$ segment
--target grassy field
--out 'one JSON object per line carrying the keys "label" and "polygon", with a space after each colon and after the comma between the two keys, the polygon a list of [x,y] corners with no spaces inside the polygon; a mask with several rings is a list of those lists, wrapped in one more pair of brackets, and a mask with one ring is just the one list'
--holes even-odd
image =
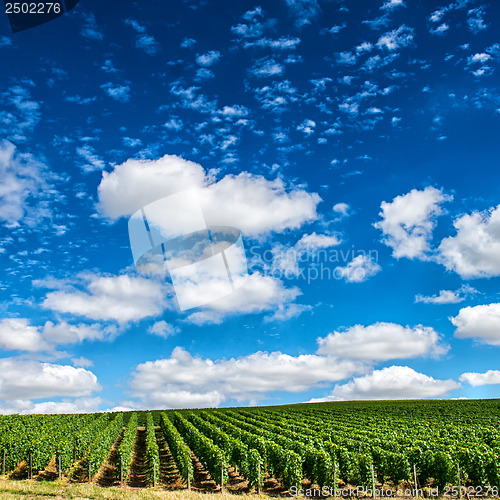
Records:
{"label": "grassy field", "polygon": [[[86,500],[112,500],[116,499],[131,500],[155,500],[159,499],[172,500],[212,500],[208,497],[214,497],[213,500],[235,500],[235,494],[223,493],[212,494],[184,491],[168,491],[151,488],[146,489],[120,488],[113,487],[103,488],[95,485],[70,483],[62,481],[43,482],[23,480],[19,481],[0,479],[0,499],[5,500],[36,499],[36,500],[47,499],[54,500],[63,499]],[[270,497],[255,495],[244,495],[246,500],[261,500]]]}

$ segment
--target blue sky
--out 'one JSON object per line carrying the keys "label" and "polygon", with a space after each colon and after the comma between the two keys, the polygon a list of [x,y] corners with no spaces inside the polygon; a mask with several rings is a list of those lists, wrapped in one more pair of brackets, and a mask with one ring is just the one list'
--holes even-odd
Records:
{"label": "blue sky", "polygon": [[[302,0],[255,2],[192,1],[131,3],[82,0],[72,12],[44,25],[12,35],[6,15],[0,27],[0,54],[3,70],[0,92],[0,294],[0,410],[5,413],[293,403],[314,400],[418,398],[500,397],[500,297],[500,205],[498,143],[500,121],[498,7],[495,2],[457,0],[453,2]],[[194,188],[208,226],[231,226],[242,232],[249,277],[234,293],[186,310],[179,307],[181,297],[170,279],[145,274],[133,264],[127,220],[143,206]]]}

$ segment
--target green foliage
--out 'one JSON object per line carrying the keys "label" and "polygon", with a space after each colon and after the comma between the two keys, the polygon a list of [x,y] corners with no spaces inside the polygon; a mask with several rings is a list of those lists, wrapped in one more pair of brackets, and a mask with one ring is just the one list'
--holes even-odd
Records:
{"label": "green foliage", "polygon": [[123,480],[127,477],[128,472],[130,468],[132,455],[133,450],[137,433],[138,421],[137,413],[134,412],[130,417],[123,434],[123,438],[118,449],[118,465],[116,471],[118,478],[120,475],[123,470]]}
{"label": "green foliage", "polygon": [[159,450],[156,438],[154,422],[152,413],[148,412],[147,414],[146,427],[146,455],[147,477],[147,481],[149,485],[153,485],[155,477],[159,478],[159,467],[160,463],[159,454]]}
{"label": "green foliage", "polygon": [[183,479],[187,482],[189,476],[191,482],[193,479],[193,469],[190,449],[186,444],[176,428],[168,417],[166,413],[162,413],[160,417],[160,425],[169,449],[173,456],[180,474]]}
{"label": "green foliage", "polygon": [[174,412],[172,416],[174,424],[197,457],[201,461],[217,484],[222,485],[226,483],[228,479],[227,466],[228,462],[228,458],[222,450],[210,439],[202,433],[190,422],[178,413]]}
{"label": "green foliage", "polygon": [[87,468],[90,464],[91,475],[95,475],[107,458],[113,445],[122,431],[123,419],[123,414],[119,413],[101,432],[96,435],[94,440],[89,444],[84,456],[84,462]]}

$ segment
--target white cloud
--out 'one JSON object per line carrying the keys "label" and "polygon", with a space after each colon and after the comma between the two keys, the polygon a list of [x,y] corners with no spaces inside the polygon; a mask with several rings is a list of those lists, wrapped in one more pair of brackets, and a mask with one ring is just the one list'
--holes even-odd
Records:
{"label": "white cloud", "polygon": [[29,400],[12,400],[8,402],[7,406],[0,406],[0,414],[59,414],[82,413],[94,413],[99,411],[99,406],[102,402],[102,399],[98,397],[92,398],[77,398],[73,399],[65,398],[61,401],[48,401],[36,403]]}
{"label": "white cloud", "polygon": [[449,290],[442,290],[436,295],[432,296],[428,296],[416,295],[415,300],[416,303],[423,302],[421,303],[442,304],[446,304],[459,303],[465,300],[467,296],[474,295],[478,291],[468,285],[463,285],[461,288],[455,291]]}
{"label": "white cloud", "polygon": [[220,60],[221,55],[219,51],[213,51],[213,50],[207,52],[203,54],[201,54],[196,57],[196,62],[201,66],[205,67],[209,67],[211,66]]}
{"label": "white cloud", "polygon": [[468,57],[468,64],[476,64],[481,63],[481,64],[491,59],[492,55],[485,53],[477,53],[473,55]]}
{"label": "white cloud", "polygon": [[406,194],[395,197],[392,202],[382,202],[381,206],[382,210],[381,214],[382,220],[373,225],[381,230],[384,236],[383,242],[393,249],[393,256],[397,258],[406,257],[411,259],[415,258],[426,259],[430,248],[430,242],[437,217],[443,213],[440,205],[446,201],[450,201],[452,197],[433,187],[429,186],[423,190],[414,189]]}
{"label": "white cloud", "polygon": [[27,318],[6,318],[0,321],[0,349],[9,350],[16,350],[28,352],[53,351],[57,345],[72,344],[80,343],[87,340],[92,341],[101,341],[113,338],[117,332],[116,328],[112,327],[103,327],[97,324],[91,325],[79,324],[81,325],[72,325],[65,322],[64,321],[56,324],[50,321],[46,322],[43,327],[32,326]]}
{"label": "white cloud", "polygon": [[75,367],[88,368],[94,365],[93,361],[88,359],[84,357],[79,357],[77,358],[72,358],[72,362]]}
{"label": "white cloud", "polygon": [[20,84],[13,85],[4,92],[0,94],[0,100],[3,109],[0,113],[0,134],[9,139],[17,143],[28,140],[27,134],[32,131],[39,122],[41,117],[40,108],[40,104],[31,98],[30,88],[35,86],[34,82],[30,80],[22,80]]}
{"label": "white cloud", "polygon": [[381,400],[435,398],[445,396],[451,391],[461,386],[453,380],[439,380],[416,371],[406,366],[392,366],[379,370],[375,370],[371,374],[356,378],[345,384],[336,386],[329,397],[314,400],[310,402],[345,400]]}
{"label": "white cloud", "polygon": [[336,331],[327,335],[326,337],[317,339],[319,345],[317,353],[323,355],[331,355],[336,357],[366,361],[385,361],[393,359],[406,359],[429,355],[435,357],[448,352],[448,347],[440,344],[440,335],[432,328],[419,325],[415,327],[403,326],[395,323],[379,322],[368,326],[356,325],[343,331]]}
{"label": "white cloud", "polygon": [[308,136],[314,133],[316,125],[315,121],[309,119],[305,119],[301,124],[297,126],[297,130],[302,132],[307,136]]}
{"label": "white cloud", "polygon": [[0,141],[0,177],[2,181],[0,192],[0,220],[11,225],[16,225],[27,216],[35,220],[44,213],[41,209],[40,202],[47,196],[43,193],[49,192],[50,188],[46,179],[45,166],[29,154],[20,154],[12,143],[5,141]]}
{"label": "white cloud", "polygon": [[475,278],[496,276],[500,275],[500,205],[485,212],[474,212],[459,217],[453,222],[458,234],[443,239],[438,249],[439,253],[438,260],[448,269],[454,271],[464,278]]}
{"label": "white cloud", "polygon": [[377,42],[377,46],[387,49],[391,51],[396,50],[400,48],[409,46],[412,42],[414,37],[414,33],[413,29],[407,26],[403,25],[394,30],[388,32],[381,36]]}
{"label": "white cloud", "polygon": [[320,249],[329,248],[333,246],[337,246],[341,244],[341,239],[337,235],[319,234],[315,232],[303,235],[299,241],[295,244],[295,249],[299,250],[307,250],[312,251]]}
{"label": "white cloud", "polygon": [[36,327],[30,326],[27,319],[19,318],[7,318],[0,321],[0,349],[9,350],[18,350],[32,352],[40,351],[48,349],[49,346],[45,343],[40,333]]}
{"label": "white cloud", "polygon": [[392,10],[398,7],[404,7],[406,6],[404,0],[388,0],[382,5],[381,9],[384,10]]}
{"label": "white cloud", "polygon": [[160,284],[141,277],[133,277],[126,275],[112,276],[89,274],[80,275],[87,291],[81,291],[77,289],[67,290],[59,290],[48,293],[43,302],[43,307],[62,313],[86,317],[95,320],[114,321],[123,324],[160,314],[166,308],[165,288]]}
{"label": "white cloud", "polygon": [[244,48],[256,47],[265,48],[269,48],[273,50],[286,50],[295,49],[300,42],[301,42],[300,38],[285,37],[281,37],[278,39],[260,38],[254,41],[247,41],[243,44]]}
{"label": "white cloud", "polygon": [[272,58],[263,58],[256,61],[254,65],[250,70],[253,75],[257,77],[264,77],[277,76],[282,74],[284,70],[283,65],[279,64]]}
{"label": "white cloud", "polygon": [[430,28],[430,33],[433,34],[442,35],[448,31],[449,29],[449,25],[445,23],[443,23],[438,26],[439,27],[434,28]]}
{"label": "white cloud", "polygon": [[84,341],[101,341],[111,339],[118,333],[115,327],[103,327],[98,324],[88,325],[84,324],[74,325],[69,324],[63,321],[56,324],[47,320],[42,331],[42,335],[45,341],[54,344],[69,344],[80,343]]}
{"label": "white cloud", "polygon": [[89,144],[85,144],[84,146],[76,148],[76,153],[87,162],[80,167],[86,172],[91,172],[105,169],[105,163],[96,153],[95,149],[91,146]]}
{"label": "white cloud", "polygon": [[0,399],[10,400],[29,399],[38,399],[56,397],[79,397],[88,396],[101,389],[96,377],[93,373],[82,368],[76,368],[69,366],[20,360],[13,358],[0,359]]}
{"label": "white cloud", "polygon": [[153,36],[146,33],[146,28],[136,21],[131,19],[124,20],[124,23],[132,27],[137,34],[136,41],[136,47],[142,49],[148,54],[152,56],[156,55],[160,51],[160,46]]}
{"label": "white cloud", "polygon": [[463,339],[472,338],[489,345],[500,346],[500,303],[491,303],[491,304],[472,306],[460,309],[459,314],[455,317],[449,319],[456,328],[455,333],[455,337]]}
{"label": "white cloud", "polygon": [[160,46],[154,37],[145,33],[144,35],[137,37],[136,43],[136,47],[143,50],[148,54],[152,56],[156,55],[160,51]]}
{"label": "white cloud", "polygon": [[296,229],[306,222],[317,219],[316,207],[320,200],[319,195],[300,189],[287,189],[281,179],[270,181],[261,176],[243,172],[237,175],[227,175],[217,182],[198,164],[173,156],[166,156],[152,161],[130,160],[118,166],[110,173],[103,173],[103,177],[98,189],[100,202],[99,209],[103,215],[112,219],[130,215],[147,204],[160,198],[192,188],[197,188],[202,209],[208,225],[226,225],[236,227],[242,230],[244,234],[254,236],[287,229]]}
{"label": "white cloud", "polygon": [[[342,242],[338,235],[333,234],[318,234],[314,232],[312,233],[303,235],[294,246],[286,246],[281,244],[277,244],[271,249],[272,257],[272,261],[271,265],[273,273],[277,272],[286,278],[295,277],[300,274],[299,266],[299,262],[314,261],[319,250],[325,249],[340,245]],[[253,247],[252,255],[260,257],[260,260],[268,260],[265,253],[259,256]]]}
{"label": "white cloud", "polygon": [[460,377],[460,381],[468,384],[475,387],[480,386],[489,385],[500,384],[500,371],[496,370],[489,370],[484,373],[477,373],[471,372],[463,373]]}
{"label": "white cloud", "polygon": [[339,214],[343,217],[347,217],[349,213],[350,209],[350,205],[346,203],[341,202],[336,204],[333,207],[333,211]]}
{"label": "white cloud", "polygon": [[[298,288],[286,288],[281,280],[270,276],[264,276],[257,271],[250,275],[242,286],[233,293],[221,299],[208,303],[201,311],[191,314],[187,319],[195,324],[216,323],[220,323],[227,316],[238,314],[251,314],[276,311],[281,307],[288,307],[301,293]],[[207,301],[203,297],[199,297],[198,303],[206,303]]]}
{"label": "white cloud", "polygon": [[273,391],[302,392],[323,383],[335,382],[365,371],[360,363],[338,360],[328,357],[312,355],[292,356],[278,352],[269,353],[259,352],[237,358],[214,360],[193,356],[181,347],[176,347],[169,358],[139,364],[132,375],[131,386],[133,396],[141,398],[145,407],[170,408],[192,406],[217,406],[228,399],[254,402],[265,398]]}
{"label": "white cloud", "polygon": [[105,91],[107,95],[115,100],[126,103],[130,102],[130,90],[131,90],[129,85],[124,85],[114,84],[109,82],[100,86]]}
{"label": "white cloud", "polygon": [[163,320],[156,322],[148,329],[149,333],[163,338],[167,338],[176,334],[180,332],[180,329],[171,324],[170,324]]}
{"label": "white cloud", "polygon": [[346,282],[354,283],[358,283],[366,281],[369,278],[375,275],[382,270],[381,266],[369,256],[365,255],[359,255],[343,267],[339,266],[335,268],[335,275],[346,280]]}
{"label": "white cloud", "polygon": [[468,10],[468,16],[467,23],[469,30],[476,34],[479,32],[487,29],[489,25],[485,22],[483,18],[484,12],[484,7],[481,6],[477,8]]}

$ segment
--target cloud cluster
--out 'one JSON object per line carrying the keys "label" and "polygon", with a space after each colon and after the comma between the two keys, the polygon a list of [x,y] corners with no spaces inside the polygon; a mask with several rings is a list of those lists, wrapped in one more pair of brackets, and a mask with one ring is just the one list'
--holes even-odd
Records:
{"label": "cloud cluster", "polygon": [[14,358],[2,358],[0,362],[0,399],[11,400],[36,399],[58,397],[79,397],[88,396],[101,389],[96,376],[91,372],[82,368],[75,368],[70,366],[21,360]]}
{"label": "cloud cluster", "polygon": [[445,201],[450,201],[452,197],[433,187],[429,186],[422,190],[413,189],[408,194],[396,196],[392,202],[382,202],[380,215],[383,219],[375,224],[375,227],[381,230],[384,236],[383,241],[393,249],[393,256],[397,258],[406,257],[412,259],[416,258],[427,259],[427,255],[430,250],[430,242],[433,230],[436,224],[436,218],[443,213],[441,206]]}
{"label": "cloud cluster", "polygon": [[454,222],[454,226],[457,232],[455,236],[444,238],[439,246],[440,261],[444,264],[447,269],[455,271],[462,277],[467,279],[471,278],[488,277],[500,275],[500,205],[485,212],[475,212],[458,217]]}
{"label": "cloud cluster", "polygon": [[10,225],[16,225],[28,215],[34,221],[44,214],[40,201],[46,197],[44,192],[48,190],[48,184],[45,166],[34,158],[31,154],[25,154],[19,153],[10,141],[0,141],[0,176],[2,183],[0,194],[0,220]]}
{"label": "cloud cluster", "polygon": [[86,273],[79,276],[84,286],[85,292],[74,287],[65,287],[48,293],[42,303],[42,307],[61,313],[79,316],[94,320],[109,321],[115,321],[122,325],[145,318],[159,315],[167,306],[165,287],[161,284],[141,277],[130,276],[125,274],[114,276]]}
{"label": "cloud cluster", "polygon": [[343,331],[336,331],[323,338],[318,338],[318,354],[334,356],[341,358],[360,360],[367,362],[378,362],[396,359],[408,359],[423,356],[431,356],[435,357],[445,354],[450,347],[441,344],[439,334],[432,328],[419,325],[415,327],[403,326],[395,323],[379,322],[368,326],[356,325]]}
{"label": "cloud cluster", "polygon": [[317,219],[316,207],[320,201],[319,195],[297,188],[287,189],[282,179],[268,180],[262,176],[243,172],[237,175],[228,175],[217,181],[198,164],[173,156],[168,155],[156,160],[129,160],[115,167],[111,173],[103,173],[103,177],[98,189],[101,215],[113,219],[128,216],[151,202],[169,195],[193,188],[197,189],[202,209],[208,225],[226,225],[240,228],[245,235],[257,236],[273,232],[281,232],[287,229],[297,229],[307,222]]}
{"label": "cloud cluster", "polygon": [[457,316],[450,319],[453,324],[456,328],[455,333],[455,337],[463,339],[475,339],[486,344],[496,346],[500,346],[500,303],[491,303],[491,304],[462,308]]}
{"label": "cloud cluster", "polygon": [[338,360],[323,356],[309,355],[292,356],[278,352],[260,352],[237,358],[215,360],[193,356],[181,347],[176,347],[169,358],[141,364],[136,368],[131,381],[132,395],[142,400],[143,404],[149,407],[168,408],[194,406],[217,406],[229,399],[253,402],[266,397],[268,393],[282,390],[296,393],[304,391],[323,383],[334,382],[364,371],[363,366],[358,362]]}
{"label": "cloud cluster", "polygon": [[337,385],[328,397],[310,401],[313,402],[347,400],[383,400],[406,399],[436,398],[446,396],[452,391],[459,388],[460,384],[452,380],[440,380],[418,372],[407,366],[391,366],[380,370],[376,370],[369,374],[361,377],[357,377],[345,384]]}

